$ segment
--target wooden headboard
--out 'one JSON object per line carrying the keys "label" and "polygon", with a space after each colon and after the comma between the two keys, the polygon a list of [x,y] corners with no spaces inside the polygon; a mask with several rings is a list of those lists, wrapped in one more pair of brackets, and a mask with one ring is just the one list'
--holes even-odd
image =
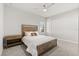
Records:
{"label": "wooden headboard", "polygon": [[23,32],[28,31],[26,32],[34,31],[38,31],[38,26],[36,25],[25,25],[23,23],[21,28],[22,30],[22,36],[23,36],[26,34]]}

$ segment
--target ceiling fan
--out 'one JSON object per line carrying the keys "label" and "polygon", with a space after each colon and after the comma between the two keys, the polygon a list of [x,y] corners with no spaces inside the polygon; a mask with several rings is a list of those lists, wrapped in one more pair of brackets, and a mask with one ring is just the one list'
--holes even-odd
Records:
{"label": "ceiling fan", "polygon": [[54,3],[41,3],[39,7],[35,7],[34,9],[36,10],[37,9],[44,12],[47,12],[49,8],[53,6],[54,5],[56,4]]}
{"label": "ceiling fan", "polygon": [[52,5],[56,4],[54,3],[46,3],[44,4],[43,5],[43,11],[46,12],[47,12],[47,11],[51,6],[52,8]]}

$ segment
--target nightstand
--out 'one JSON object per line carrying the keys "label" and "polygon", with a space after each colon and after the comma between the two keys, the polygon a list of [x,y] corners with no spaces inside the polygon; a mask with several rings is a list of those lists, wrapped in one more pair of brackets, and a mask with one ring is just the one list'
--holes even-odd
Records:
{"label": "nightstand", "polygon": [[21,40],[22,36],[20,35],[11,35],[9,36],[5,36],[3,40],[3,44],[4,48],[13,47],[11,46],[20,45],[21,44]]}

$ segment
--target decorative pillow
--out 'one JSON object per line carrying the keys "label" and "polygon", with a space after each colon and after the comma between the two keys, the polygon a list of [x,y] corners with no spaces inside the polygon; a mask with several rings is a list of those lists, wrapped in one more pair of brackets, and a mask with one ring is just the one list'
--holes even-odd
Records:
{"label": "decorative pillow", "polygon": [[31,33],[31,36],[37,36],[37,33]]}
{"label": "decorative pillow", "polygon": [[39,35],[38,31],[34,31],[33,33],[37,33],[35,34]]}
{"label": "decorative pillow", "polygon": [[36,36],[40,34],[36,31],[31,31],[29,32],[25,32],[25,36]]}

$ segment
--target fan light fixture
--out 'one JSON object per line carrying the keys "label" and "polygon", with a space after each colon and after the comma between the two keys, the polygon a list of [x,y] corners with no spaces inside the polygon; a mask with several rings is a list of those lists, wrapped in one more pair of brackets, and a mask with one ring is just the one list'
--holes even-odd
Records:
{"label": "fan light fixture", "polygon": [[53,3],[50,4],[46,3],[44,4],[43,5],[43,11],[46,12],[47,12],[47,9],[51,7],[51,6],[55,4]]}
{"label": "fan light fixture", "polygon": [[43,11],[46,12],[47,12],[47,5],[45,3],[43,6]]}
{"label": "fan light fixture", "polygon": [[47,12],[47,9],[43,9],[44,12]]}

